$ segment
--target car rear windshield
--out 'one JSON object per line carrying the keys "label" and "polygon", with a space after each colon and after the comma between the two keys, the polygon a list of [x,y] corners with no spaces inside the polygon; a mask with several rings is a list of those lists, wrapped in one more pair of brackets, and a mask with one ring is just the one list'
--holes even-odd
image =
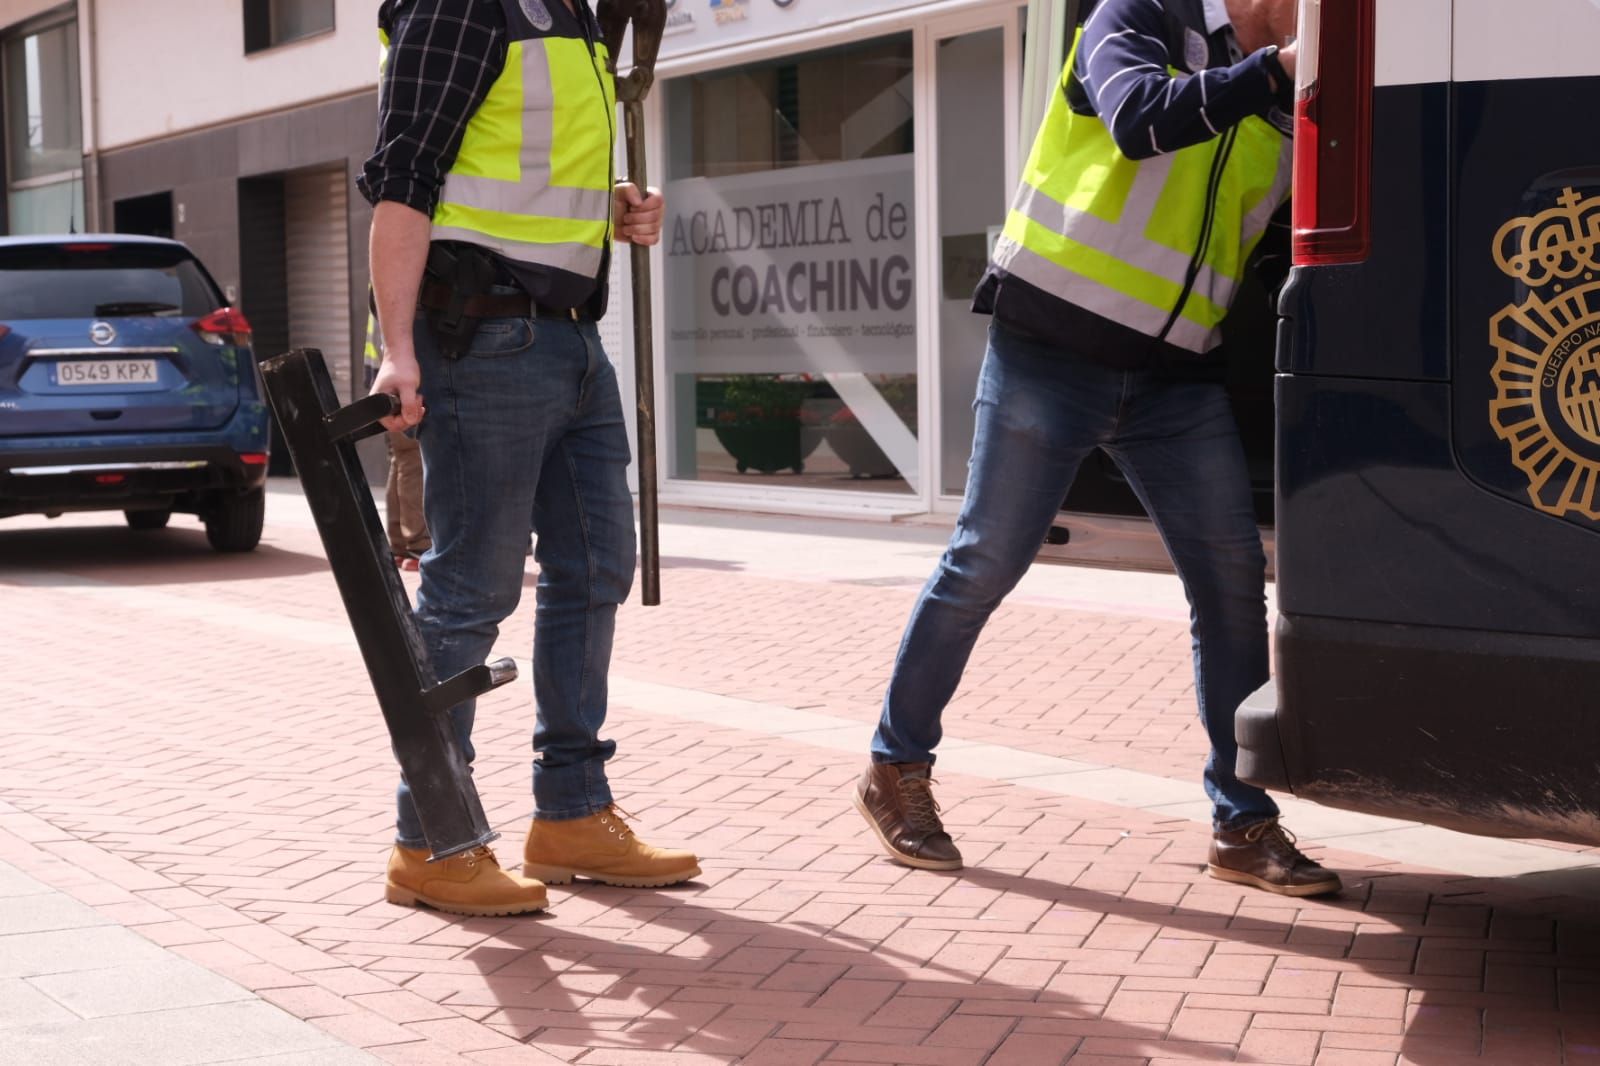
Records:
{"label": "car rear windshield", "polygon": [[214,288],[187,249],[172,246],[105,243],[43,243],[0,247],[0,322],[32,319],[97,318],[131,315],[203,316],[221,305]]}

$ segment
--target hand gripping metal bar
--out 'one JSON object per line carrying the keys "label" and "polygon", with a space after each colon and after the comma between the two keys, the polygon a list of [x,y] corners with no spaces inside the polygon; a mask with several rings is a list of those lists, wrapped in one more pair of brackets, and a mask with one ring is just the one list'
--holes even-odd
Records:
{"label": "hand gripping metal bar", "polygon": [[[654,403],[654,368],[650,249],[634,243],[631,247],[632,303],[634,330],[640,530],[641,601],[646,607],[660,604],[660,566],[656,438]],[[607,47],[611,72],[615,74],[625,34],[632,27],[633,64],[627,75],[617,79],[617,100],[622,104],[629,180],[643,192],[647,187],[643,102],[653,82],[653,69],[665,27],[667,0],[602,0],[596,13]]]}
{"label": "hand gripping metal bar", "polygon": [[449,708],[515,679],[518,671],[510,658],[475,667],[439,684],[431,667],[353,443],[382,430],[377,420],[399,412],[398,398],[379,394],[340,408],[320,351],[299,349],[263,362],[261,367],[266,390],[305,492],[391,738],[393,750],[409,787],[434,860],[489,843],[498,836],[489,826],[468,765],[448,718]]}

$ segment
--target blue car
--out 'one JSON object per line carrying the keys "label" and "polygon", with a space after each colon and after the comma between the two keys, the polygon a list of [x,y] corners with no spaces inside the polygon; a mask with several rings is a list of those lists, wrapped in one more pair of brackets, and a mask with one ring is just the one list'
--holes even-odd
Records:
{"label": "blue car", "polygon": [[255,549],[262,532],[270,423],[245,317],[226,303],[216,283],[186,246],[176,241],[114,234],[0,238],[0,517],[80,511],[122,511],[132,529],[160,530],[174,511],[199,515],[212,547],[227,553]]}

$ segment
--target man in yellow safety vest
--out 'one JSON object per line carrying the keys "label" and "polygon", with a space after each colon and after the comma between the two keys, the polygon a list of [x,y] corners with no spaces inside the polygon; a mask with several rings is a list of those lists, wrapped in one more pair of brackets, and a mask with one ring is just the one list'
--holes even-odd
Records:
{"label": "man in yellow safety vest", "polygon": [[856,803],[891,856],[914,867],[955,870],[963,859],[937,814],[930,779],[941,719],[985,621],[1033,560],[1083,459],[1098,446],[1117,462],[1161,533],[1191,603],[1196,694],[1212,748],[1203,775],[1214,813],[1210,871],[1215,877],[1296,896],[1338,891],[1340,879],[1299,852],[1267,793],[1236,778],[1233,722],[1240,701],[1269,678],[1263,553],[1237,428],[1217,370],[1220,327],[1248,256],[1289,193],[1292,152],[1288,135],[1295,60],[1293,0],[1101,0],[1083,24],[1033,147],[1001,238],[975,298],[975,310],[994,316],[976,397],[976,428],[963,509],[947,551],[922,593],[905,631]]}
{"label": "man in yellow safety vest", "polygon": [[[436,674],[445,678],[488,658],[501,622],[519,603],[530,527],[537,538],[538,583],[532,679],[537,708],[532,774],[533,810],[520,875],[502,869],[486,847],[432,864],[408,787],[399,785],[396,843],[388,865],[387,898],[464,914],[515,914],[545,907],[545,885],[580,877],[633,888],[679,883],[700,873],[694,854],[644,845],[615,807],[604,767],[616,743],[601,739],[616,611],[630,590],[635,562],[633,508],[625,477],[629,452],[617,379],[598,336],[613,241],[657,242],[663,209],[660,193],[613,181],[615,90],[597,20],[585,0],[385,0],[378,16],[388,49],[381,84],[378,144],[358,183],[374,207],[370,266],[384,346],[373,390],[398,395],[403,412],[384,423],[391,429],[416,427],[425,467],[425,511],[434,546],[422,561],[415,615]],[[469,761],[474,707],[469,701],[450,712]]]}

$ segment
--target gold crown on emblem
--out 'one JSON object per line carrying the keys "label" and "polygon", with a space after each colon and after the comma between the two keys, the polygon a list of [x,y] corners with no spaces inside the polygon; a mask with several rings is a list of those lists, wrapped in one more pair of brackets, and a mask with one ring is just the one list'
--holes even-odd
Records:
{"label": "gold crown on emblem", "polygon": [[1566,281],[1600,271],[1600,194],[1585,199],[1569,186],[1558,199],[1557,206],[1530,217],[1514,218],[1501,227],[1494,239],[1494,258],[1501,271],[1535,289],[1553,281]]}

